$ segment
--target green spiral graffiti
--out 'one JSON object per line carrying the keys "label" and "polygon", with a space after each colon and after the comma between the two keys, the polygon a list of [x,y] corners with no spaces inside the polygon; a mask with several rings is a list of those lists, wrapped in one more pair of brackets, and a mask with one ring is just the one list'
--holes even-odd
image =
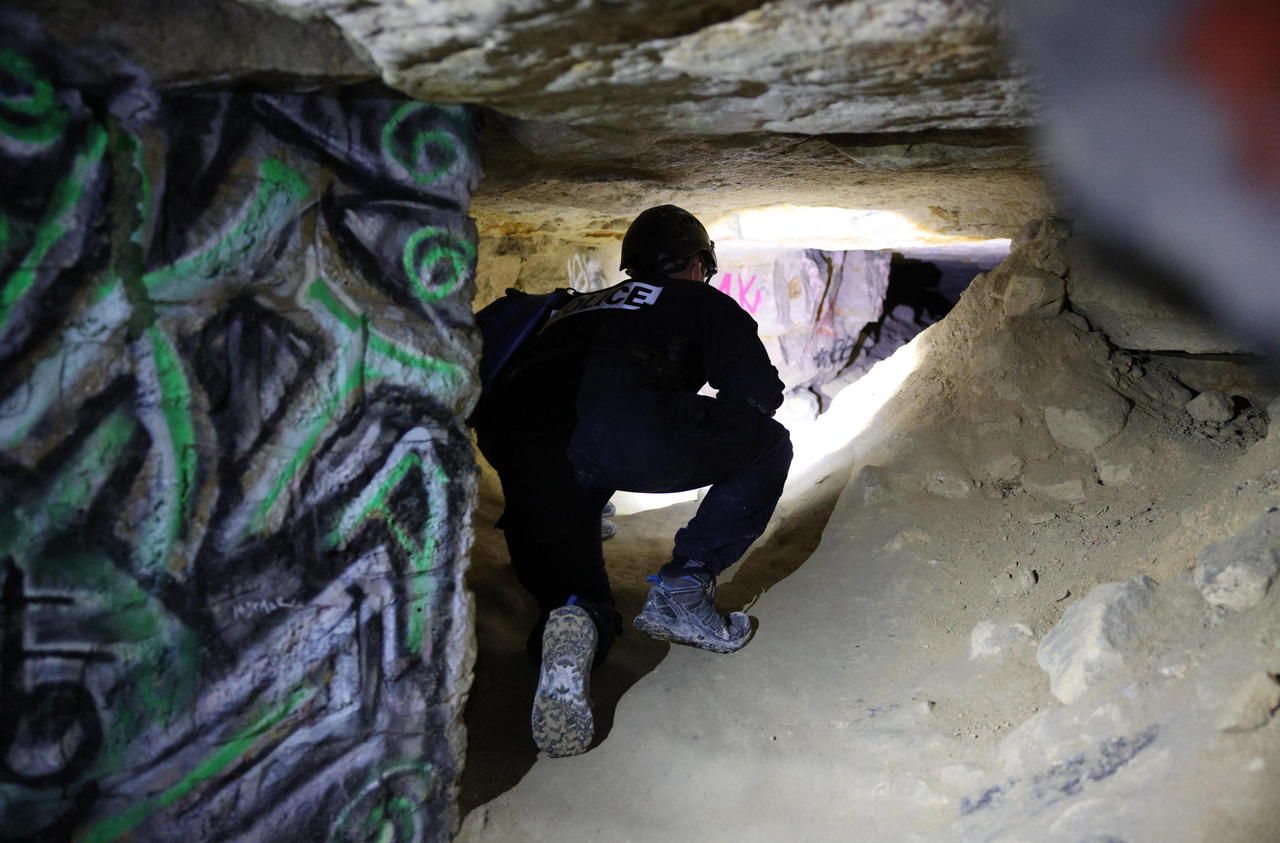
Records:
{"label": "green spiral graffiti", "polygon": [[[428,226],[414,233],[406,242],[404,253],[404,268],[416,294],[424,303],[432,304],[452,294],[472,270],[476,257],[476,246],[467,239],[440,227]],[[443,272],[438,269],[442,263],[447,265]],[[436,280],[438,274],[442,276],[440,282]]]}
{"label": "green spiral graffiti", "polygon": [[388,767],[371,780],[339,814],[330,832],[329,843],[349,843],[372,841],[379,843],[406,843],[423,839],[424,802],[430,790],[431,782],[431,765],[423,761],[409,760]]}
{"label": "green spiral graffiti", "polygon": [[29,91],[23,96],[0,96],[0,132],[21,141],[34,144],[47,144],[57,139],[62,133],[69,119],[69,114],[57,97],[51,82],[41,74],[31,61],[11,50],[0,49],[0,74],[15,80]]}
{"label": "green spiral graffiti", "polygon": [[[406,170],[419,185],[432,184],[451,169],[457,159],[455,137],[443,129],[426,129],[415,134],[409,146],[409,154],[405,156],[403,146],[398,139],[401,127],[413,116],[426,113],[431,110],[428,105],[410,102],[400,107],[392,115],[383,128],[382,143],[385,154]],[[432,166],[421,166],[434,159],[436,163]]]}
{"label": "green spiral graffiti", "polygon": [[68,232],[72,231],[77,223],[76,213],[91,181],[91,177],[105,154],[108,136],[105,129],[93,123],[87,131],[84,148],[77,154],[70,172],[53,190],[50,202],[39,223],[33,243],[27,255],[0,288],[0,329],[6,328],[17,304],[35,285],[39,271],[49,254]]}

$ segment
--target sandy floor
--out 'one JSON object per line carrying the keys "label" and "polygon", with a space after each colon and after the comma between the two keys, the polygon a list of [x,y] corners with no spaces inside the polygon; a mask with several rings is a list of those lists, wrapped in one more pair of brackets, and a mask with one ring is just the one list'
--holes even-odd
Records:
{"label": "sandy floor", "polygon": [[[1264,841],[1280,839],[1280,733],[1267,698],[1257,725],[1224,731],[1246,687],[1270,688],[1268,675],[1280,673],[1280,599],[1275,590],[1247,613],[1207,605],[1190,580],[1196,552],[1235,533],[1280,501],[1280,435],[1254,442],[1246,412],[1235,431],[1198,428],[1155,398],[1158,365],[1147,364],[1140,383],[1103,337],[1067,315],[1004,321],[998,302],[1018,255],[971,290],[956,311],[913,343],[916,369],[871,421],[845,422],[858,435],[792,483],[773,527],[722,591],[722,607],[747,605],[760,626],[750,646],[734,656],[719,656],[624,635],[607,665],[593,676],[600,735],[592,751],[570,759],[539,759],[528,735],[528,708],[536,676],[522,649],[534,611],[505,565],[500,535],[489,529],[500,506],[492,476],[486,474],[471,581],[478,598],[479,661],[467,719],[470,739],[460,840],[1011,841]],[[1125,635],[1122,667],[1068,705],[1056,699],[1036,658],[1036,645],[1092,587],[1138,574],[1155,579],[1154,598]],[[640,608],[644,574],[665,560],[673,530],[693,511],[688,505],[619,518],[619,537],[605,546],[624,616]],[[1118,392],[1128,395],[1133,406],[1122,434],[1092,454],[1063,447],[1046,431],[1044,407]],[[971,657],[971,633],[980,621],[1026,627],[994,656]],[[841,419],[839,401],[825,418]]]}
{"label": "sandy floor", "polygon": [[[469,583],[476,596],[478,656],[475,680],[466,713],[468,756],[462,781],[461,806],[463,814],[513,787],[532,767],[538,755],[529,733],[529,710],[538,670],[525,653],[525,638],[536,617],[536,606],[520,587],[509,566],[501,532],[492,527],[501,511],[501,491],[492,469],[482,464],[480,504],[476,517],[476,541]],[[789,496],[767,533],[746,558],[721,581],[720,594],[723,606],[743,606],[794,571],[814,551],[850,468],[847,461],[831,468],[840,481],[819,482]],[[605,545],[609,571],[625,624],[640,610],[648,588],[643,579],[669,558],[672,535],[692,516],[697,504],[690,502],[615,518],[619,533]],[[664,660],[671,648],[628,628],[615,644],[607,663],[592,675],[597,746],[609,737],[620,698]]]}

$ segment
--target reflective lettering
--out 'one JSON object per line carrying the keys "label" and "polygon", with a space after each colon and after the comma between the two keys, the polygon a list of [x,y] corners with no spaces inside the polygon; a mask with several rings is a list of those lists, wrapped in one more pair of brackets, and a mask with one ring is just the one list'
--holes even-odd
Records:
{"label": "reflective lettering", "polygon": [[656,303],[662,291],[661,287],[637,281],[628,281],[605,290],[576,297],[551,316],[547,323],[547,327],[565,317],[580,313],[606,309],[634,311]]}

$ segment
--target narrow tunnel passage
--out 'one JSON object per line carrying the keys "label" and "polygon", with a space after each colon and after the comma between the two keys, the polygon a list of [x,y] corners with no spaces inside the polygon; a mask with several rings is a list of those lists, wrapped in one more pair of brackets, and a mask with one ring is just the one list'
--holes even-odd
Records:
{"label": "narrow tunnel passage", "polygon": [[[1276,73],[1280,15],[1272,0],[971,0],[731,0],[710,5],[542,0],[10,0],[0,12],[0,839],[313,841],[738,840],[1260,843],[1280,830],[1280,429]],[[719,591],[722,609],[748,608],[758,634],[732,657],[658,644],[629,630],[596,681],[597,743],[582,756],[539,759],[530,740],[529,602],[507,568],[494,473],[477,463],[466,423],[481,392],[481,342],[473,314],[505,288],[598,290],[613,280],[622,233],[639,209],[676,201],[708,221],[724,251],[713,294],[753,317],[786,383],[796,462],[772,527]],[[618,534],[606,546],[626,621],[699,494],[674,499],[616,497]]]}
{"label": "narrow tunnel passage", "polygon": [[[503,508],[501,488],[491,466],[482,461],[475,543],[468,583],[477,596],[478,663],[466,717],[471,742],[462,784],[461,806],[464,813],[513,787],[537,757],[527,730],[528,709],[536,678],[536,663],[525,654],[525,638],[537,615],[536,605],[520,588],[509,565],[501,530],[495,527]],[[927,326],[947,314],[976,273],[991,269],[1000,247],[961,247],[928,252],[933,261],[893,253],[892,261],[865,276],[856,275],[845,282],[865,286],[872,322],[835,327],[843,339],[822,353],[833,363],[824,374],[826,380],[793,389],[781,417],[791,426],[793,439],[814,439],[816,412],[879,362],[893,354]],[[856,455],[846,436],[827,443],[830,453],[811,453],[808,448],[768,533],[721,584],[720,598],[724,606],[747,605],[799,567],[815,549]],[[637,496],[622,493],[622,514],[612,520],[617,532],[604,547],[622,615],[627,621],[639,611],[648,587],[643,578],[669,559],[672,536],[692,515],[698,503],[691,495]],[[619,697],[660,662],[668,648],[628,629],[604,666],[593,673],[597,742],[607,740]],[[751,277],[743,291],[743,272],[729,259],[724,271],[710,282],[752,314],[772,305],[779,290],[799,291],[801,278]],[[858,401],[855,389],[843,400]],[[839,423],[828,417],[824,428]]]}
{"label": "narrow tunnel passage", "polygon": [[[721,591],[722,607],[747,606],[760,625],[749,647],[732,658],[665,646],[630,633],[595,677],[604,726],[595,748],[577,759],[538,759],[523,726],[535,672],[523,659],[523,627],[534,615],[503,566],[501,538],[484,530],[501,505],[492,477],[485,484],[472,580],[480,605],[480,662],[468,724],[474,737],[463,797],[467,814],[461,839],[596,839],[603,829],[626,839],[715,836],[728,827],[744,839],[869,840],[985,839],[992,834],[1037,834],[1049,816],[1054,840],[1127,827],[1174,829],[1198,815],[1194,806],[1151,819],[1164,793],[1206,788],[1199,771],[1214,769],[1216,792],[1266,793],[1257,775],[1277,747],[1269,732],[1246,743],[1216,736],[1248,732],[1273,692],[1250,678],[1280,631],[1270,610],[1222,617],[1199,573],[1222,537],[1270,534],[1258,517],[1276,496],[1274,444],[1263,408],[1277,393],[1261,367],[1246,357],[1146,355],[1116,347],[1065,294],[1088,290],[1095,268],[1073,248],[1067,227],[1048,222],[1028,230],[1005,261],[981,275],[942,320],[834,397],[809,428],[798,414],[797,441],[816,440],[825,426],[841,431],[831,451],[797,474],[768,532]],[[665,557],[671,533],[694,509],[690,501],[617,518],[620,534],[605,546],[624,615],[637,611],[646,591],[640,579]],[[1231,411],[1213,422],[1190,398],[1232,393]],[[1259,833],[1276,820],[1264,810],[1249,821]]]}

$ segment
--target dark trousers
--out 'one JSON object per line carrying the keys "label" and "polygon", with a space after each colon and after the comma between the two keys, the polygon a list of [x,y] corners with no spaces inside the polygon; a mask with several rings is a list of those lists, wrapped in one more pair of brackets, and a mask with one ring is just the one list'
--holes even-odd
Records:
{"label": "dark trousers", "polygon": [[508,412],[492,418],[478,429],[481,449],[500,475],[506,506],[502,524],[517,577],[545,612],[565,604],[572,595],[594,615],[601,633],[601,650],[606,650],[619,626],[603,557],[600,529],[601,510],[616,490],[652,493],[683,491],[711,486],[692,520],[676,533],[673,560],[700,562],[716,575],[737,561],[764,530],[782,492],[793,453],[787,429],[745,404],[699,396],[679,396],[678,413],[664,412],[658,417],[610,408],[579,414],[571,431],[531,431],[517,414]]}

